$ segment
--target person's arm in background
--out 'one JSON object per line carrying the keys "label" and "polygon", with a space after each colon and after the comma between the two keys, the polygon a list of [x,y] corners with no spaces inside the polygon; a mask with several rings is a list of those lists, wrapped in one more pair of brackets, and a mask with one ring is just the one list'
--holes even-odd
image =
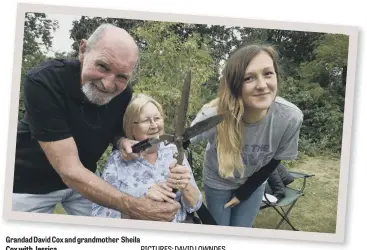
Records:
{"label": "person's arm in background", "polygon": [[89,170],[83,166],[79,158],[77,147],[68,126],[66,116],[67,111],[62,100],[50,94],[50,87],[40,76],[33,78],[26,75],[24,83],[24,99],[25,107],[29,117],[30,128],[32,135],[39,143],[50,163],[60,176],[67,186],[79,192],[88,199],[94,202],[128,214],[136,218],[171,221],[179,208],[179,204],[169,204],[165,205],[153,204],[149,201],[135,198],[121,192],[108,183],[104,181]]}
{"label": "person's arm in background", "polygon": [[285,186],[278,172],[278,169],[284,165],[280,164],[279,164],[276,169],[272,172],[267,181],[267,182],[271,188],[272,192],[272,195],[276,197],[278,200],[282,199],[285,195]]}
{"label": "person's arm in background", "polygon": [[293,182],[295,179],[289,172],[287,168],[284,165],[280,164],[277,169],[278,174],[281,180],[284,185],[285,186],[286,186]]}

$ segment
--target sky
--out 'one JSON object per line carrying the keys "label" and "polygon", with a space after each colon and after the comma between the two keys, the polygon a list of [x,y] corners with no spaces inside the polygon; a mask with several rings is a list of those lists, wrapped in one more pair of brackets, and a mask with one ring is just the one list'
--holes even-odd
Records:
{"label": "sky", "polygon": [[59,21],[59,28],[52,34],[53,36],[53,41],[52,48],[48,55],[53,55],[53,52],[66,52],[71,51],[71,46],[73,41],[70,38],[70,30],[72,27],[72,22],[73,20],[77,20],[81,17],[79,16],[72,15],[58,14],[47,14],[47,17],[50,19]]}

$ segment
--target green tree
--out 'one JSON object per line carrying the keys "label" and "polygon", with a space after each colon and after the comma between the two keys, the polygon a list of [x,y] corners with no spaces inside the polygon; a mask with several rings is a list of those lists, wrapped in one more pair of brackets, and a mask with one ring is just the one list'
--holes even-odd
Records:
{"label": "green tree", "polygon": [[166,125],[167,131],[173,131],[174,119],[180,99],[183,80],[188,70],[191,69],[193,74],[190,95],[190,103],[188,113],[189,121],[201,107],[203,99],[207,99],[208,91],[202,84],[208,80],[212,73],[212,67],[213,61],[208,46],[197,47],[197,40],[200,39],[200,35],[195,33],[190,34],[186,40],[180,39],[179,35],[173,32],[171,28],[174,23],[162,22],[147,22],[142,26],[138,26],[130,31],[141,41],[145,41],[146,47],[142,50],[139,71],[139,79],[138,84],[133,87],[136,92],[142,92],[150,95],[157,99],[164,107],[166,114]]}
{"label": "green tree", "polygon": [[331,153],[340,153],[341,147],[343,123],[343,113],[339,108],[338,103],[332,93],[323,88],[317,83],[304,80],[296,80],[290,77],[283,81],[282,83],[280,95],[298,106],[302,111],[304,115],[304,121],[301,129],[300,142],[300,151],[312,156],[322,153],[326,154]]}
{"label": "green tree", "polygon": [[348,59],[348,49],[349,39],[347,35],[333,34],[326,34],[316,42],[317,46],[313,53],[315,56],[314,60],[302,63],[300,69],[300,74],[302,78],[312,82],[316,82],[322,87],[332,93],[339,105],[340,110],[344,111],[344,105],[346,82],[346,78]]}
{"label": "green tree", "polygon": [[47,59],[46,54],[48,50],[52,47],[52,32],[59,28],[58,21],[52,20],[47,18],[46,14],[42,13],[26,13],[25,16],[24,31],[22,60],[21,77],[20,97],[19,104],[18,116],[18,120],[22,118],[24,115],[25,110],[23,98],[23,81],[24,77],[28,71],[32,68],[37,66],[45,60]]}
{"label": "green tree", "polygon": [[[213,72],[211,77],[204,83],[207,89],[210,89],[213,94],[216,90],[218,85],[219,71],[221,62],[227,58],[230,51],[241,43],[241,39],[236,32],[241,27],[230,27],[221,25],[192,24],[188,25],[188,24],[176,22],[177,23],[170,23],[169,28],[170,32],[176,35],[181,42],[186,42],[186,40],[194,34],[196,34],[196,42],[195,42],[199,50],[203,46],[207,48],[214,61],[211,70]],[[84,16],[73,22],[70,38],[74,40],[72,47],[75,55],[77,54],[79,46],[80,40],[88,37],[97,27],[103,23],[110,23],[125,29],[129,32],[134,28],[141,27],[144,23],[149,21],[125,19],[112,18],[90,17]],[[134,37],[142,51],[148,45],[145,40],[140,39],[136,34],[132,33],[130,34]]]}
{"label": "green tree", "polygon": [[273,45],[279,53],[280,57],[281,72],[284,78],[291,77],[298,79],[300,78],[298,70],[301,63],[310,61],[315,59],[314,51],[317,46],[317,42],[325,33],[306,32],[287,30],[265,29],[247,28],[239,29],[243,43],[243,45],[252,43],[256,43]]}
{"label": "green tree", "polygon": [[281,95],[296,104],[304,112],[304,121],[301,134],[301,150],[310,154],[318,154],[321,152],[332,153],[340,153],[341,149],[343,126],[343,117],[346,81],[345,77],[347,65],[348,51],[348,37],[344,35],[334,34],[325,34],[314,42],[315,46],[311,56],[312,60],[302,62],[299,69],[300,77],[296,79],[289,77],[284,81],[282,86]]}
{"label": "green tree", "polygon": [[25,16],[24,30],[23,47],[23,59],[30,55],[47,52],[52,46],[52,31],[55,31],[59,26],[58,21],[48,19],[45,13],[26,13]]}

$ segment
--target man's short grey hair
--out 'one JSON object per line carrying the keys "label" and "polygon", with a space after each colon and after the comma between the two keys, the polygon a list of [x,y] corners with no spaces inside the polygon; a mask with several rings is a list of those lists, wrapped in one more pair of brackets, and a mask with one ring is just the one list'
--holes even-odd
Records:
{"label": "man's short grey hair", "polygon": [[103,36],[104,32],[109,28],[114,28],[118,27],[112,24],[107,23],[103,23],[105,24],[100,25],[90,36],[87,41],[86,46],[86,50],[87,52],[91,50]]}

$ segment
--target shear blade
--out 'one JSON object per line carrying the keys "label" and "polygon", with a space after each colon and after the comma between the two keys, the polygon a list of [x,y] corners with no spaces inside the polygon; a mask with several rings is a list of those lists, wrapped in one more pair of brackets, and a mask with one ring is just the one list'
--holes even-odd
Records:
{"label": "shear blade", "polygon": [[191,127],[187,128],[185,131],[183,136],[184,140],[185,141],[190,139],[219,124],[223,121],[228,112],[224,112],[224,113],[219,114],[208,118],[204,120],[197,123]]}
{"label": "shear blade", "polygon": [[177,116],[175,134],[177,136],[182,136],[184,132],[186,122],[188,105],[189,101],[190,88],[191,84],[191,70],[189,70],[187,74],[185,79],[181,96],[180,106],[179,107]]}

